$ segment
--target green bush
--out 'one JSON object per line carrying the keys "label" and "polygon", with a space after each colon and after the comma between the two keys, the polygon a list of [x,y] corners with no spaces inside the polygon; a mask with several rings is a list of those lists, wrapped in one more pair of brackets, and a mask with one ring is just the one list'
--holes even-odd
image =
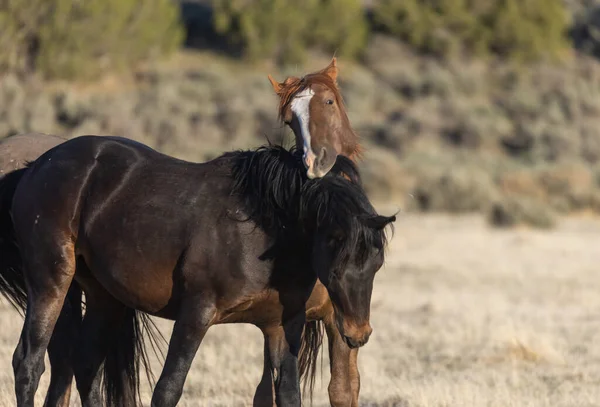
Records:
{"label": "green bush", "polygon": [[479,55],[492,53],[518,60],[532,60],[547,56],[555,57],[567,47],[566,33],[568,26],[567,13],[561,0],[405,0],[380,0],[374,11],[374,20],[376,28],[401,38],[420,51],[440,56],[447,56],[462,51],[467,51]]}
{"label": "green bush", "polygon": [[364,47],[366,40],[367,28],[360,0],[306,0],[293,2],[285,0],[256,0],[243,2],[228,0],[214,0],[214,22],[216,31],[227,36],[236,44],[242,46],[244,55],[250,59],[273,57],[280,63],[294,63],[303,61],[307,47],[316,47],[328,52],[337,51],[338,55],[353,57]]}
{"label": "green bush", "polygon": [[90,79],[108,71],[117,71],[130,68],[142,61],[171,52],[178,47],[183,38],[183,31],[179,23],[178,6],[170,0],[39,0],[32,2],[28,0],[16,0],[0,3],[0,43],[8,42],[13,45],[10,49],[0,48],[0,68],[11,70],[23,68],[26,60],[46,78],[77,78]]}
{"label": "green bush", "polygon": [[31,48],[41,21],[50,9],[47,0],[14,0],[0,2],[0,72],[22,72],[32,68],[34,55],[32,55]]}

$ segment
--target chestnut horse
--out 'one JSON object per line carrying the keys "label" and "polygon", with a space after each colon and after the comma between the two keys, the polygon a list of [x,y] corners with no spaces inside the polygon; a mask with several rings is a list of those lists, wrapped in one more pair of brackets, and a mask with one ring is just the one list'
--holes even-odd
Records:
{"label": "chestnut horse", "polygon": [[[336,329],[350,347],[364,346],[372,331],[368,321],[373,278],[384,262],[385,228],[396,218],[377,215],[359,184],[337,175],[311,182],[293,154],[276,147],[227,154],[201,165],[170,158],[132,140],[115,137],[84,136],[65,142],[41,156],[28,168],[10,173],[0,181],[0,218],[4,240],[14,232],[28,292],[25,325],[13,359],[18,406],[32,406],[44,363],[44,355],[73,278],[86,292],[86,309],[73,362],[82,406],[99,405],[102,396],[96,392],[100,368],[112,343],[122,341],[123,328],[129,329],[134,339],[122,358],[135,366],[134,354],[141,342],[132,309],[176,320],[164,368],[153,394],[152,406],[175,406],[179,400],[191,362],[208,328],[217,323],[247,322],[259,326],[266,336],[278,405],[301,405],[297,361],[306,313],[305,304],[317,279],[323,283],[333,303]],[[111,389],[118,405],[136,405],[136,398],[124,388]],[[339,157],[340,170],[331,170],[357,181],[358,173],[352,163]],[[105,379],[118,381],[127,370],[118,365]]]}
{"label": "chestnut horse", "polygon": [[[279,118],[292,129],[295,135],[297,148],[303,150],[303,158],[309,178],[322,177],[332,168],[338,155],[347,157],[354,162],[360,158],[362,151],[358,137],[351,127],[337,83],[338,70],[336,59],[334,58],[325,69],[301,77],[289,77],[283,82],[279,83],[269,75],[269,79],[279,99]],[[331,377],[328,389],[330,404],[335,407],[358,407],[360,387],[360,378],[357,359],[359,350],[355,347],[349,347],[346,341],[335,328],[334,308],[325,287],[318,281],[307,303],[307,323],[303,339],[306,346],[302,347],[300,357],[300,370],[311,395],[316,371],[316,360],[322,337],[321,323],[324,325],[329,344]],[[258,405],[268,405],[267,399],[272,394],[270,373],[267,356],[265,354],[265,368],[255,396]]]}

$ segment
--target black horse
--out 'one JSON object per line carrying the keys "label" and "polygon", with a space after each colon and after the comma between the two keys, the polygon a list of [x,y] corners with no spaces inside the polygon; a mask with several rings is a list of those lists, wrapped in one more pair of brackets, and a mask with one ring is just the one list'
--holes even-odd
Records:
{"label": "black horse", "polygon": [[[308,180],[300,156],[277,147],[225,154],[207,163],[195,164],[168,157],[129,139],[87,136],[70,140],[50,150],[25,169],[14,171],[0,180],[0,231],[12,231],[18,246],[28,293],[25,325],[13,359],[18,406],[32,406],[44,364],[44,354],[73,278],[86,294],[86,310],[75,348],[74,366],[76,381],[83,406],[102,404],[99,374],[109,348],[120,341],[121,364],[104,366],[106,380],[123,383],[121,376],[133,370],[142,340],[134,309],[176,321],[162,374],[153,393],[152,406],[175,406],[180,398],[192,360],[208,328],[214,324],[244,322],[256,324],[267,337],[278,405],[300,405],[297,359],[305,317],[305,303],[318,277],[326,287],[334,305],[337,328],[350,347],[364,346],[370,335],[369,315],[373,278],[384,262],[385,228],[396,218],[377,215],[358,182],[347,181],[341,174],[357,181],[359,173],[350,161],[340,157],[336,170],[324,179]],[[136,405],[135,388],[109,387],[107,397],[118,405]],[[124,329],[130,332],[128,341],[119,337]],[[10,287],[11,275],[7,275],[4,282]]]}

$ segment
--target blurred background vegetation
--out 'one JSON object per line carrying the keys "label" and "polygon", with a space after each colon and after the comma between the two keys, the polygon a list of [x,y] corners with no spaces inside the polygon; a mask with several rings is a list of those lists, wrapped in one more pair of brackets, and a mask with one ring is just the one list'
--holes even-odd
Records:
{"label": "blurred background vegetation", "polygon": [[209,159],[226,150],[256,146],[269,140],[291,142],[291,132],[277,122],[276,99],[265,76],[272,72],[280,81],[288,74],[300,75],[323,67],[335,53],[340,59],[340,83],[352,123],[368,149],[362,167],[369,192],[374,199],[394,202],[405,211],[482,213],[496,226],[524,224],[551,228],[559,214],[600,213],[600,0],[195,0],[0,0],[0,138],[31,130],[71,137],[86,134],[114,134],[140,140],[166,153],[194,161]]}

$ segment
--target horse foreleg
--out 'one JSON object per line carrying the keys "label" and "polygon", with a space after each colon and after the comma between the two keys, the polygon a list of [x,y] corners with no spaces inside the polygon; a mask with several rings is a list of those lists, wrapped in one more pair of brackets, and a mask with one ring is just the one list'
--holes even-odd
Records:
{"label": "horse foreleg", "polygon": [[163,370],[153,393],[151,407],[175,407],[182,396],[185,381],[196,353],[209,327],[214,314],[214,306],[203,305],[201,298],[191,298],[181,304],[181,312],[174,325]]}
{"label": "horse foreleg", "polygon": [[331,406],[336,407],[358,407],[358,400],[360,388],[360,380],[357,363],[357,359],[358,349],[350,349],[341,336],[335,322],[333,312],[324,319],[329,347],[331,379],[328,388],[329,397]]}
{"label": "horse foreleg", "polygon": [[360,389],[360,374],[358,368],[358,353],[359,349],[355,348],[350,350],[350,358],[349,362],[350,374],[350,378],[352,393],[352,407],[358,407],[359,405],[358,401],[359,397]]}
{"label": "horse foreleg", "polygon": [[272,370],[269,350],[268,345],[268,340],[266,336],[264,336],[264,348],[263,359],[264,357],[263,374],[261,380],[257,387],[253,401],[253,407],[271,407],[275,405],[275,392],[272,374]]}
{"label": "horse foreleg", "polygon": [[271,374],[273,378],[275,394],[275,402],[277,406],[300,406],[301,402],[300,383],[298,369],[298,355],[301,342],[301,337],[305,321],[305,312],[301,312],[296,316],[285,322],[281,325],[263,328],[263,332],[265,336],[270,357]]}

